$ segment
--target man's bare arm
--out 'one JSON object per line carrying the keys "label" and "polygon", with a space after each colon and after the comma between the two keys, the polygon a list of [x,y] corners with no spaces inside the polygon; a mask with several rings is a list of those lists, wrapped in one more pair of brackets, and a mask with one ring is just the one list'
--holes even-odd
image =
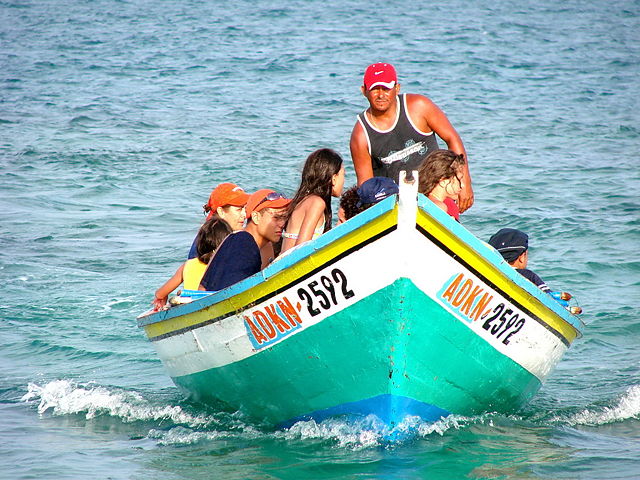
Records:
{"label": "man's bare arm", "polygon": [[470,208],[474,202],[474,198],[471,179],[469,169],[469,161],[461,138],[444,113],[436,104],[426,97],[421,95],[412,94],[407,97],[408,104],[411,117],[416,119],[418,128],[424,131],[433,130],[447,145],[448,149],[456,153],[464,155],[466,162],[464,170],[463,187],[459,195],[458,204],[461,213]]}
{"label": "man's bare arm", "polygon": [[368,148],[368,144],[362,127],[359,122],[355,124],[352,132],[350,142],[350,147],[351,155],[357,178],[358,186],[373,176],[373,172],[371,158]]}

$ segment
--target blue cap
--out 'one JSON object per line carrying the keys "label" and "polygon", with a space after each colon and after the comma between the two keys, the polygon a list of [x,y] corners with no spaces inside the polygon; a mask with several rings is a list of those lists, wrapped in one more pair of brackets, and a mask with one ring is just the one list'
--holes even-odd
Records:
{"label": "blue cap", "polygon": [[510,263],[514,261],[524,252],[528,249],[528,235],[520,230],[509,228],[502,228],[489,239],[488,243],[500,253],[506,261]]}
{"label": "blue cap", "polygon": [[359,198],[357,205],[359,208],[363,205],[376,203],[398,193],[399,189],[397,185],[392,179],[385,177],[374,177],[364,182],[357,190]]}

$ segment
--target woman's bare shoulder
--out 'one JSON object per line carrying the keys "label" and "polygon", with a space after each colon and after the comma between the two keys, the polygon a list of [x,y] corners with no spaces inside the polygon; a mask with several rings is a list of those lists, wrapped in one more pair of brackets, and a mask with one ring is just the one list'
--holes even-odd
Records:
{"label": "woman's bare shoulder", "polygon": [[324,209],[325,207],[325,201],[319,196],[314,194],[308,196],[303,200],[299,204],[296,209],[314,210],[319,208]]}

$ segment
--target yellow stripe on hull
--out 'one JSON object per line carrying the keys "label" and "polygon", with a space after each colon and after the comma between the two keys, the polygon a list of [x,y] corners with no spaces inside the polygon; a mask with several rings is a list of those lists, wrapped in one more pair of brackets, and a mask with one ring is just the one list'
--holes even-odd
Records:
{"label": "yellow stripe on hull", "polygon": [[417,224],[423,228],[451,250],[472,268],[503,292],[544,323],[553,329],[565,338],[569,344],[579,335],[575,328],[553,312],[540,301],[506,277],[499,269],[464,242],[456,235],[439,223],[436,219],[419,209],[417,217]]}

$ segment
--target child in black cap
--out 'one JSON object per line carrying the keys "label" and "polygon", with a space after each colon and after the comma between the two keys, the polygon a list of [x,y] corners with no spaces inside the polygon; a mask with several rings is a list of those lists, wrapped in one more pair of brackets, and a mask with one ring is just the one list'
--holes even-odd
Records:
{"label": "child in black cap", "polygon": [[340,200],[340,206],[338,214],[339,219],[338,223],[342,223],[365,210],[375,204],[399,192],[399,188],[395,182],[389,178],[385,177],[373,177],[364,182],[361,186],[353,186],[343,193]]}
{"label": "child in black cap", "polygon": [[520,230],[509,228],[502,228],[490,238],[488,243],[498,251],[506,261],[522,275],[536,285],[543,291],[549,293],[550,289],[542,279],[532,271],[526,268],[528,263],[528,235]]}

